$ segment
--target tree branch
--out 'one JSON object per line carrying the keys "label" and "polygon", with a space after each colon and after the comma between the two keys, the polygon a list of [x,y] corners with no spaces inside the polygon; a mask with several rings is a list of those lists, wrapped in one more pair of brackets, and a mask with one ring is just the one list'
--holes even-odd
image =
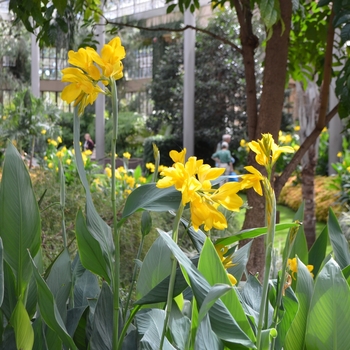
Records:
{"label": "tree branch", "polygon": [[98,25],[108,25],[106,24],[122,27],[133,28],[142,30],[147,31],[155,32],[159,31],[174,32],[183,32],[188,29],[190,29],[206,34],[211,37],[220,41],[223,43],[228,45],[241,54],[243,53],[242,49],[235,44],[229,40],[208,30],[191,25],[187,25],[181,28],[158,27],[151,28],[138,25],[129,23],[114,22],[110,21],[101,13],[100,16],[105,20],[105,24],[95,24]]}
{"label": "tree branch", "polygon": [[308,150],[311,145],[314,144],[318,136],[319,136],[323,129],[337,113],[338,109],[338,104],[325,116],[325,120],[323,125],[316,125],[314,130],[311,133],[305,140],[296,153],[290,162],[286,167],[281,175],[276,177],[274,184],[275,193],[277,199],[281,191],[286,182],[296,167],[300,162],[302,158]]}

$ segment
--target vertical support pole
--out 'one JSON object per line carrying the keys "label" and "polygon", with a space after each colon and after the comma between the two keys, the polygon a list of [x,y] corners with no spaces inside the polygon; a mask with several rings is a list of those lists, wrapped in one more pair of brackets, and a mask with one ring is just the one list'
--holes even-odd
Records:
{"label": "vertical support pole", "polygon": [[31,36],[31,86],[32,94],[37,98],[41,97],[40,96],[40,84],[39,67],[40,51],[38,42],[36,40],[36,35],[32,33]]}
{"label": "vertical support pole", "polygon": [[[191,29],[187,29],[184,33],[184,94],[183,117],[183,147],[187,149],[187,157],[194,155],[194,107],[195,85],[195,30]],[[195,15],[187,9],[184,15],[184,24],[195,26]]]}
{"label": "vertical support pole", "polygon": [[[96,161],[102,164],[105,156],[105,120],[104,116],[105,108],[105,94],[99,94],[97,99],[95,103],[95,112],[96,116],[95,123],[95,137],[96,157]],[[98,35],[98,44],[97,48],[98,52],[100,52],[105,43],[105,32],[104,34],[105,27],[102,23],[103,19],[101,18],[100,23],[101,24],[97,26],[96,35]]]}

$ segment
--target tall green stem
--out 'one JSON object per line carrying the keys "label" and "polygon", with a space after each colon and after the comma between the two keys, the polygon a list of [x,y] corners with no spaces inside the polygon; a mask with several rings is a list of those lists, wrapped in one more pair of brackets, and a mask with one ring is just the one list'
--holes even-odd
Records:
{"label": "tall green stem", "polygon": [[265,203],[266,207],[266,219],[268,230],[266,241],[265,264],[264,278],[263,282],[262,295],[260,307],[258,326],[257,335],[257,349],[260,350],[261,348],[261,341],[262,331],[264,327],[264,322],[267,306],[268,289],[270,269],[271,269],[272,253],[274,241],[275,228],[276,214],[276,202],[274,192],[271,186],[269,179],[265,178],[264,182],[263,182],[266,201]]}
{"label": "tall green stem", "polygon": [[112,169],[111,188],[111,198],[113,218],[113,239],[115,248],[114,265],[114,273],[112,278],[113,302],[113,323],[114,327],[113,336],[113,341],[112,350],[118,350],[119,331],[120,297],[119,299],[120,277],[120,235],[117,223],[116,196],[116,185],[115,181],[116,161],[116,147],[118,127],[118,102],[116,82],[112,79],[109,79],[109,84],[111,88],[112,111],[113,125],[111,151],[111,165]]}
{"label": "tall green stem", "polygon": [[[172,256],[172,260],[173,258],[172,264],[169,285],[167,298],[166,313],[159,349],[162,350],[168,325],[168,323],[171,311],[173,296],[173,292],[175,281],[176,273],[177,261],[173,255]],[[176,215],[173,227],[172,238],[175,243],[177,243],[178,239],[178,232],[180,220],[184,209],[182,202],[181,202]]]}

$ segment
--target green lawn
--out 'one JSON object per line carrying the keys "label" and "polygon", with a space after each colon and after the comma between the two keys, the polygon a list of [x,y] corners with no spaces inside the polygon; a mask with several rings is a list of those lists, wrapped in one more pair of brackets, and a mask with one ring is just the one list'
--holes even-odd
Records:
{"label": "green lawn", "polygon": [[[279,211],[280,220],[278,221],[281,223],[289,223],[293,221],[295,213],[293,210],[285,206],[281,205],[277,205],[277,211]],[[279,249],[280,250],[279,248],[284,245],[286,237],[288,230],[282,230],[284,231],[280,231],[276,232],[275,239],[275,248]],[[239,227],[242,227],[244,219],[245,211],[245,209],[239,212],[236,217],[239,223]],[[321,232],[325,225],[325,223],[316,222],[316,233],[317,235]],[[242,199],[246,202],[246,196],[243,194],[241,194]]]}

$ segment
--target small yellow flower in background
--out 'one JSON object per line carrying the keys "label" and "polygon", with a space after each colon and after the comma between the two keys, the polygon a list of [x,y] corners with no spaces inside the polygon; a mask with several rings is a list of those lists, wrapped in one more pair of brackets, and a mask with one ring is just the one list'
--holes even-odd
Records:
{"label": "small yellow flower in background", "polygon": [[49,163],[48,164],[48,168],[52,169],[54,166],[55,165],[51,162]]}
{"label": "small yellow flower in background", "polygon": [[155,170],[155,165],[152,163],[146,163],[146,165],[145,165],[148,170],[153,173]]}
{"label": "small yellow flower in background", "polygon": [[128,176],[126,179],[127,184],[132,188],[134,187],[135,183],[135,178],[131,176]]}
{"label": "small yellow flower in background", "polygon": [[281,136],[280,135],[278,139],[279,141],[279,142],[283,144],[284,143],[286,143],[286,136],[282,135]]}
{"label": "small yellow flower in background", "polygon": [[42,129],[41,132],[42,135],[45,135],[47,131],[45,130],[47,129]]}
{"label": "small yellow flower in background", "polygon": [[322,130],[322,132],[327,132],[328,131],[327,127],[324,127]]}
{"label": "small yellow flower in background", "polygon": [[58,166],[57,168],[56,166],[55,171],[58,172],[59,170]]}
{"label": "small yellow flower in background", "polygon": [[59,135],[57,138],[57,141],[59,144],[62,143],[62,139]]}
{"label": "small yellow flower in background", "polygon": [[337,157],[340,157],[338,158],[342,157],[343,153],[342,155],[342,152],[338,152],[337,155]]}
{"label": "small yellow flower in background", "polygon": [[347,166],[346,165],[345,159],[342,163],[343,166]]}
{"label": "small yellow flower in background", "polygon": [[350,166],[348,166],[346,170],[349,172],[350,172]]}
{"label": "small yellow flower in background", "polygon": [[300,147],[299,145],[294,145],[293,148],[296,152]]}
{"label": "small yellow flower in background", "polygon": [[61,150],[62,153],[66,153],[67,151],[67,150],[66,146],[63,146]]}
{"label": "small yellow flower in background", "polygon": [[112,172],[111,168],[107,167],[104,169],[104,170],[107,176],[110,178],[112,177]]}
{"label": "small yellow flower in background", "polygon": [[241,147],[245,147],[246,145],[246,140],[242,139],[241,138],[240,145]]}
{"label": "small yellow flower in background", "polygon": [[[289,268],[289,269],[292,273],[292,277],[295,281],[295,274],[298,272],[297,259],[295,258],[291,259],[288,259],[287,264]],[[312,272],[314,268],[314,266],[312,265],[308,265],[306,266],[310,273],[313,278],[314,276]]]}
{"label": "small yellow flower in background", "polygon": [[5,120],[7,119],[7,116],[3,115],[5,116],[2,116],[2,119]]}
{"label": "small yellow flower in background", "polygon": [[124,152],[123,155],[124,158],[129,159],[131,158],[131,154],[128,152]]}
{"label": "small yellow flower in background", "polygon": [[49,138],[47,139],[47,143],[49,143],[50,144],[52,140]]}
{"label": "small yellow flower in background", "polygon": [[294,126],[294,131],[299,131],[300,130],[300,126],[299,125],[295,125],[297,126]]}
{"label": "small yellow flower in background", "polygon": [[66,162],[67,165],[70,165],[72,161],[71,159],[67,159]]}
{"label": "small yellow flower in background", "polygon": [[43,159],[46,161],[48,159],[47,155],[46,157],[45,155]]}
{"label": "small yellow flower in background", "polygon": [[127,173],[126,169],[122,166],[121,166],[117,168],[117,171],[121,174],[126,174]]}
{"label": "small yellow flower in background", "polygon": [[58,143],[54,140],[50,140],[50,144],[54,146],[55,147],[59,146],[58,145]]}
{"label": "small yellow flower in background", "polygon": [[286,134],[288,135],[285,135],[285,143],[291,143],[292,139],[292,136],[290,134]]}
{"label": "small yellow flower in background", "polygon": [[[228,249],[228,247],[218,244],[219,245],[215,245],[215,249],[223,265],[226,270],[230,267],[235,266],[232,262],[233,255],[226,256]],[[227,273],[229,279],[232,285],[234,285],[238,282],[237,281],[233,275],[229,273]]]}
{"label": "small yellow flower in background", "polygon": [[124,198],[127,198],[130,194],[132,191],[129,189],[125,189],[123,195]]}
{"label": "small yellow flower in background", "polygon": [[75,154],[75,150],[73,148],[72,151],[71,151],[74,156]]}
{"label": "small yellow flower in background", "polygon": [[61,159],[63,156],[64,155],[62,151],[58,151],[56,154],[57,157]]}
{"label": "small yellow flower in background", "polygon": [[92,153],[92,151],[90,150],[85,150],[83,153],[87,156],[91,155]]}
{"label": "small yellow flower in background", "polygon": [[147,179],[145,177],[141,176],[140,176],[138,180],[140,183],[146,183]]}

